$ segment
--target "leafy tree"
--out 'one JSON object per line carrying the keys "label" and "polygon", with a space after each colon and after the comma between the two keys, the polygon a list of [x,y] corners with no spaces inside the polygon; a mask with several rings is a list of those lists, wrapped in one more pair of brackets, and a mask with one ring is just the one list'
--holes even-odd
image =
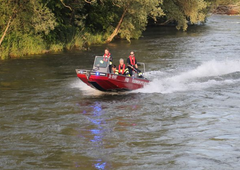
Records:
{"label": "leafy tree", "polygon": [[148,21],[148,17],[156,18],[158,16],[164,15],[164,14],[160,6],[163,0],[113,0],[113,5],[119,8],[119,10],[117,10],[122,12],[118,14],[119,16],[118,23],[115,28],[111,35],[108,37],[107,42],[108,42],[112,41],[115,36],[119,34],[120,34],[121,38],[126,38],[129,42],[131,38],[139,38],[143,30],[145,30]]}
{"label": "leafy tree", "polygon": [[[208,11],[208,7],[212,4],[222,3],[223,0],[134,0],[48,0],[0,0],[0,31],[0,51],[2,56],[5,51],[4,55],[16,55],[40,53],[45,50],[60,50],[64,48],[81,47],[95,42],[111,42],[117,36],[129,40],[133,38],[139,38],[145,29],[150,19],[155,21],[165,19],[168,21],[175,21],[177,24],[177,29],[187,30],[188,24],[194,24],[204,22]],[[233,2],[239,2],[239,0],[226,0]]]}
{"label": "leafy tree", "polygon": [[10,52],[15,51],[22,51],[24,46],[26,50],[25,53],[26,53],[28,47],[35,51],[35,48],[39,50],[36,46],[44,48],[43,45],[42,34],[49,34],[49,32],[55,28],[56,24],[55,18],[53,14],[50,9],[45,6],[40,0],[11,0],[7,1],[1,0],[1,4],[0,13],[1,14],[0,29],[5,31],[1,34],[1,38],[0,45],[4,44],[4,48]]}
{"label": "leafy tree", "polygon": [[173,20],[177,22],[177,29],[182,29],[185,31],[187,30],[188,24],[188,23],[192,24],[196,24],[200,22],[205,22],[206,14],[206,12],[204,11],[207,7],[207,2],[203,0],[164,0],[162,9],[163,8],[165,13],[168,20]]}
{"label": "leafy tree", "polygon": [[[56,19],[57,25],[54,30],[49,35],[45,36],[46,43],[50,45],[49,46],[57,44],[63,44],[59,47],[62,48],[66,48],[70,49],[76,45],[76,39],[84,39],[83,36],[83,32],[86,28],[85,24],[87,13],[86,5],[89,5],[90,2],[82,0],[58,0],[54,1],[44,0],[47,4],[47,6],[54,14]],[[81,46],[82,43],[78,44]]]}
{"label": "leafy tree", "polygon": [[94,34],[94,33],[98,32],[103,33],[101,34],[107,33],[107,34],[113,31],[114,27],[117,23],[117,21],[119,18],[119,14],[120,10],[114,5],[113,4],[111,0],[106,0],[104,1],[100,1],[89,4],[89,3],[85,5],[85,8],[87,13],[85,23],[87,30],[88,31]]}
{"label": "leafy tree", "polygon": [[0,16],[1,14],[0,21],[0,29],[5,31],[1,34],[0,45],[0,47],[2,43],[9,30],[10,26],[11,28],[12,23],[16,16],[17,10],[16,6],[13,6],[15,5],[11,3],[11,1],[0,0],[1,5],[0,6]]}
{"label": "leafy tree", "polygon": [[33,14],[31,18],[31,22],[33,27],[35,31],[35,33],[40,33],[42,32],[46,34],[47,35],[52,29],[53,31],[56,25],[56,22],[55,17],[51,10],[46,6],[46,4],[44,5],[40,3],[38,2],[40,1],[31,1],[32,5],[32,10],[31,8]]}

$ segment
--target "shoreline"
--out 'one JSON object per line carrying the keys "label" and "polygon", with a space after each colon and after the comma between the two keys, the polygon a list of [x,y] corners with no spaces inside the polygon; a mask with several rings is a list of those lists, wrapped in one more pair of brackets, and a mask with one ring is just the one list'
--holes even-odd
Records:
{"label": "shoreline", "polygon": [[[103,42],[96,41],[91,43],[90,42],[84,43],[83,42],[82,46],[74,46],[73,48],[69,48],[63,47],[59,48],[47,49],[42,50],[32,53],[27,53],[19,55],[11,54],[11,52],[7,58],[6,56],[4,57],[0,56],[0,61],[5,60],[17,58],[21,58],[26,56],[30,56],[46,54],[52,53],[61,52],[65,50],[70,51],[73,49],[76,49],[82,51],[89,50],[89,47],[94,44],[103,44]],[[221,15],[236,16],[240,16],[240,6],[236,5],[223,5],[219,6],[213,10],[212,9],[211,15]],[[166,27],[173,27],[173,25],[155,25],[155,26]],[[152,27],[152,26],[154,27],[154,25],[150,26]],[[1,50],[0,53],[1,55]]]}
{"label": "shoreline", "polygon": [[240,13],[240,5],[238,4],[234,5],[220,5],[213,10],[212,12],[213,14],[228,15],[232,16],[233,15],[239,15]]}

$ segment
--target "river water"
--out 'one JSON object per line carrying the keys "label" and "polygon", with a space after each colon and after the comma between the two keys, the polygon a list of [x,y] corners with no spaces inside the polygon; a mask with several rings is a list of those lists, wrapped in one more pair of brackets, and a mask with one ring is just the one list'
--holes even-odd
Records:
{"label": "river water", "polygon": [[106,45],[92,46],[90,51],[75,51],[26,57],[21,59],[13,59],[0,62],[0,169],[12,170],[41,169],[46,170],[55,169],[108,170],[116,169],[123,170],[147,169],[196,170],[209,169],[214,170],[239,169],[240,165],[240,36],[240,16],[218,16],[210,16],[206,25],[190,27],[188,32],[176,31],[175,28],[163,27],[149,28],[141,40],[133,40],[130,44],[123,40],[116,41],[108,45],[114,58],[114,64],[122,57],[126,58],[131,50],[135,51],[138,61],[145,62],[147,66],[145,76],[151,80],[150,84],[140,90],[126,93],[101,93],[86,86],[77,78],[74,69],[79,68],[87,69],[91,68],[94,55],[102,54]]}

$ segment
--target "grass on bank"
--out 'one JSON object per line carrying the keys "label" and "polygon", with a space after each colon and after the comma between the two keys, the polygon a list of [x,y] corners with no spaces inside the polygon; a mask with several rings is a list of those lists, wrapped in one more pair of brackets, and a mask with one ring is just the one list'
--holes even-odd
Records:
{"label": "grass on bank", "polygon": [[0,49],[0,59],[4,60],[4,59],[20,57],[27,55],[42,54],[50,52],[54,52],[61,51],[65,49],[70,50],[74,48],[81,50],[87,49],[89,45],[96,44],[100,44],[104,43],[104,39],[108,36],[107,35],[103,35],[99,33],[94,35],[89,33],[85,33],[84,35],[76,34],[71,40],[71,41],[64,43],[60,42],[51,44],[47,44],[41,36],[37,36],[23,35],[21,37],[12,35],[8,37],[5,41],[3,45]]}

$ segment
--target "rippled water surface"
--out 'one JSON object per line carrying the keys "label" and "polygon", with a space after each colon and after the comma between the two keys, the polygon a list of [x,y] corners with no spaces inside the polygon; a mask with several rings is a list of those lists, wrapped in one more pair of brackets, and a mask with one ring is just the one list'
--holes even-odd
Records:
{"label": "rippled water surface", "polygon": [[211,16],[206,25],[202,26],[189,28],[188,32],[176,31],[175,28],[163,27],[150,28],[140,40],[133,40],[131,44],[124,41],[116,41],[108,45],[116,63],[120,57],[126,58],[131,50],[135,50],[138,60],[147,63],[147,71],[146,76],[152,81],[145,88],[127,93],[102,93],[88,87],[78,80],[74,68],[90,69],[92,65],[94,55],[102,54],[105,46],[93,46],[90,51],[81,52],[75,51],[0,61],[0,169],[12,170],[41,169],[47,170],[55,169],[108,170],[117,169],[121,170],[148,169],[196,170],[209,169],[239,169],[240,165],[240,55],[240,16]]}

